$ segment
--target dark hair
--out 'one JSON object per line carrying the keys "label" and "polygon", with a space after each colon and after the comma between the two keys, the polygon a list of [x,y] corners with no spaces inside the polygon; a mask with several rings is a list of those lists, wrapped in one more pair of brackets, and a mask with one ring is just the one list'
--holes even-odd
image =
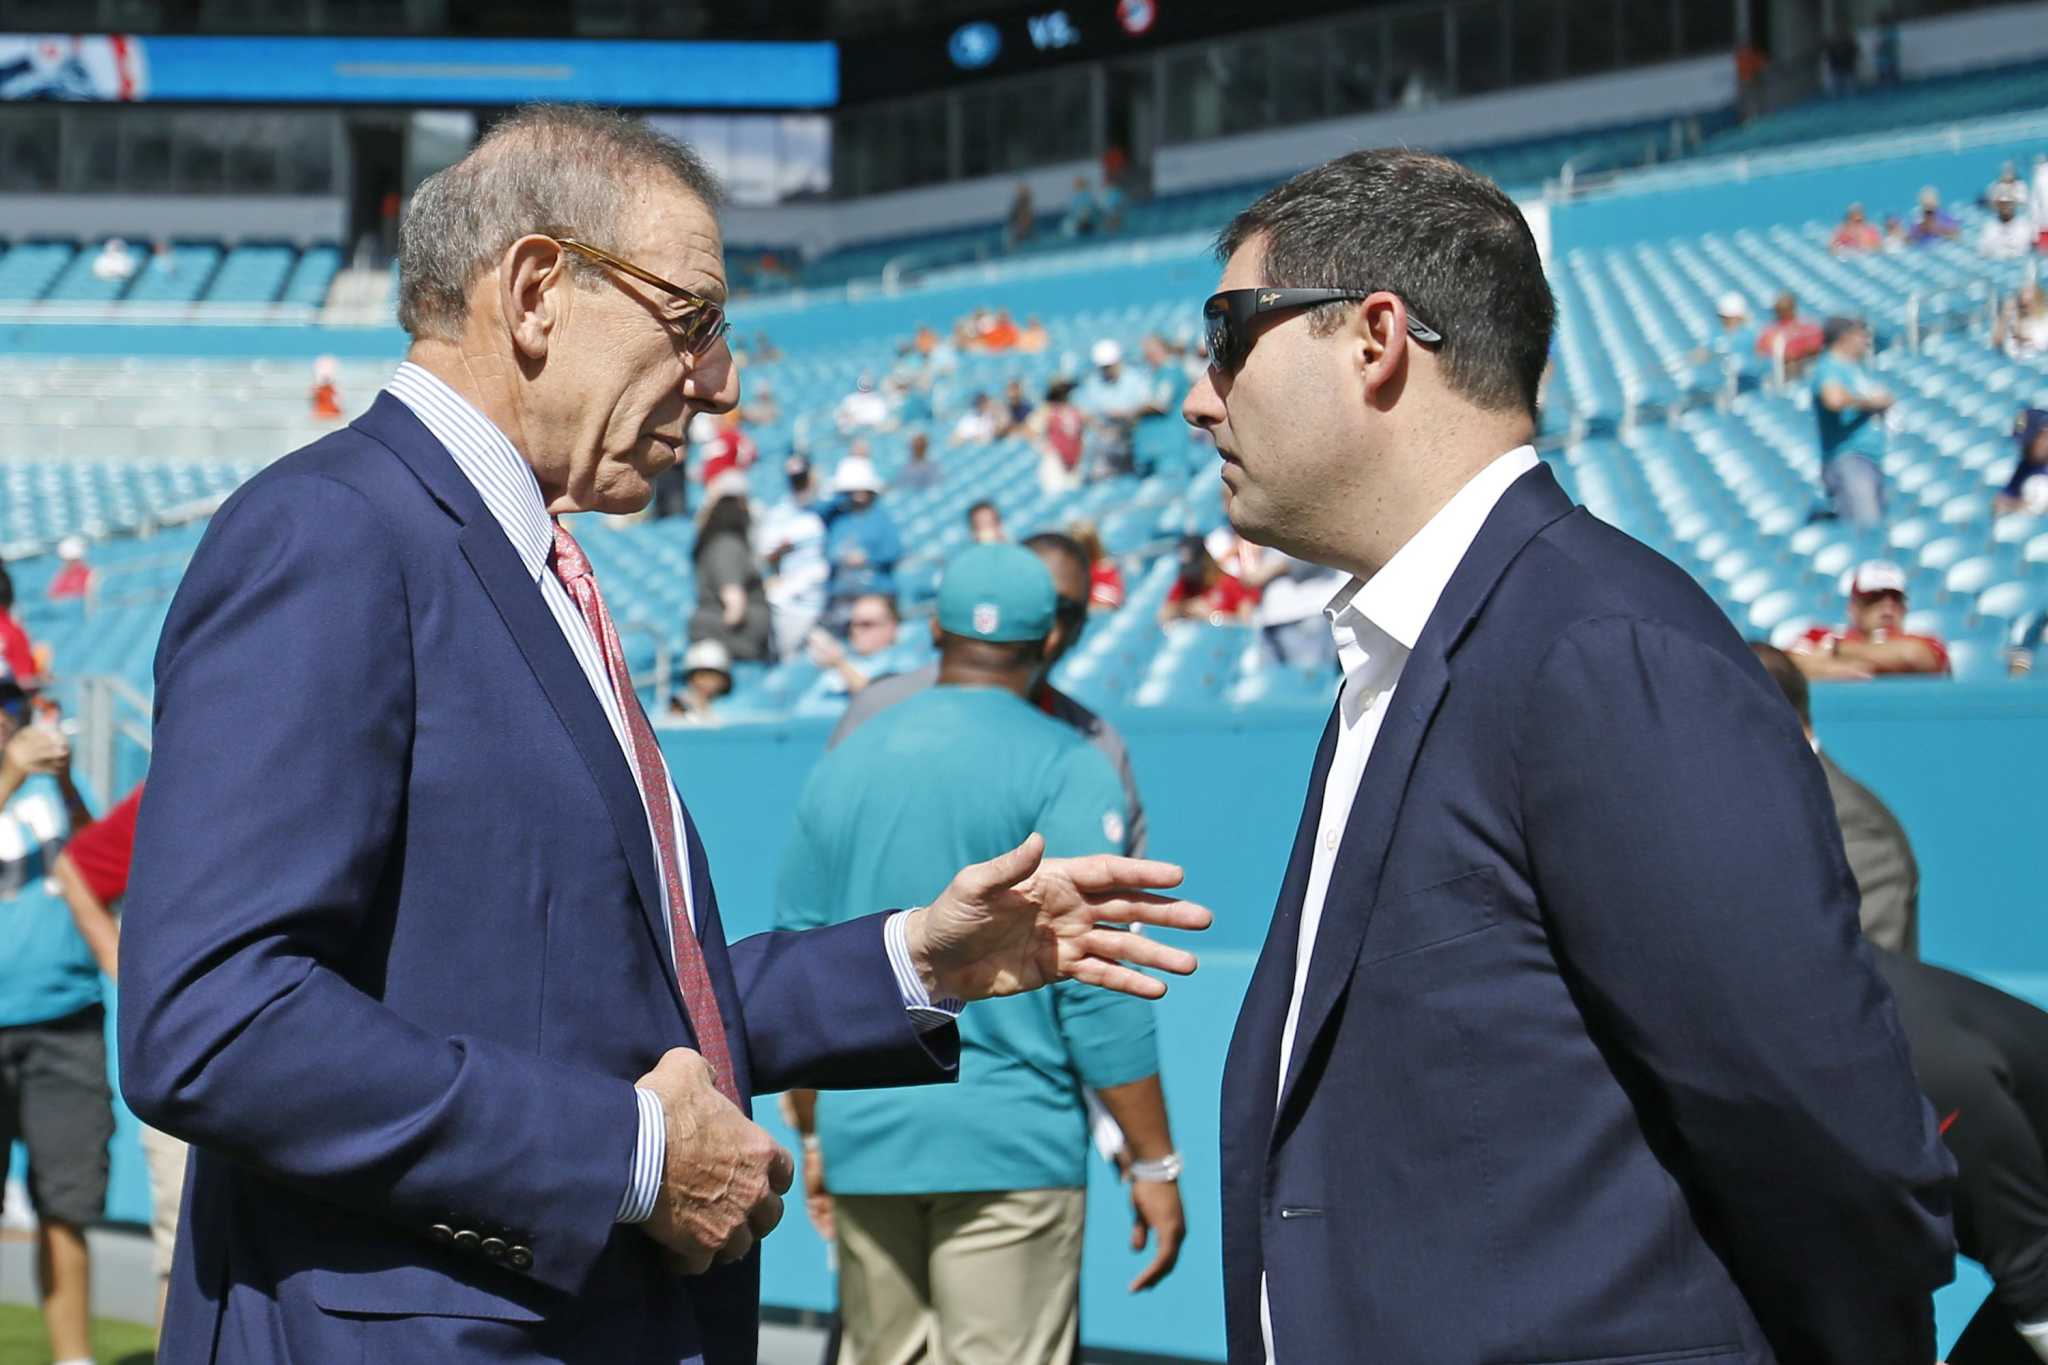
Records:
{"label": "dark hair", "polygon": [[724,534],[735,534],[746,540],[749,534],[751,522],[747,499],[741,496],[729,495],[717,499],[706,508],[693,553],[693,562],[700,565],[708,547],[715,537]]}
{"label": "dark hair", "polygon": [[1811,727],[1809,681],[1785,652],[1767,643],[1753,642],[1750,647],[1769,675],[1790,702],[1803,725]]}
{"label": "dark hair", "polygon": [[981,499],[969,506],[966,512],[966,519],[971,528],[977,514],[985,510],[996,513],[999,520],[1001,515],[999,510],[993,501],[986,499]]}
{"label": "dark hair", "polygon": [[[1450,389],[1484,409],[1536,411],[1539,383],[1548,358],[1556,311],[1536,244],[1521,211],[1491,180],[1443,156],[1397,148],[1357,151],[1301,173],[1264,195],[1235,217],[1218,238],[1217,255],[1225,261],[1256,237],[1264,240],[1263,284],[1284,288],[1336,288],[1393,292],[1444,338],[1438,352]],[[1311,328],[1327,336],[1357,305],[1340,301],[1311,311]]]}
{"label": "dark hair", "polygon": [[1057,378],[1048,383],[1045,396],[1047,402],[1066,402],[1077,385],[1074,380],[1066,378]]}
{"label": "dark hair", "polygon": [[1848,334],[1868,331],[1866,323],[1859,317],[1838,315],[1827,318],[1823,328],[1823,344],[1830,349]]}
{"label": "dark hair", "polygon": [[1009,671],[1041,663],[1045,654],[1045,641],[1041,639],[1004,642],[988,641],[941,631],[939,639],[939,648],[943,662],[989,671]]}
{"label": "dark hair", "polygon": [[7,572],[4,565],[0,565],[0,611],[12,610],[15,599],[15,592],[11,577]]}
{"label": "dark hair", "polygon": [[892,619],[900,624],[901,614],[896,599],[891,595],[879,592],[860,593],[852,599],[849,609],[864,600],[871,599],[881,602],[887,609]]}
{"label": "dark hair", "polygon": [[1085,550],[1072,536],[1058,531],[1043,531],[1030,536],[1021,542],[1023,547],[1043,557],[1049,554],[1063,555],[1085,578],[1092,572],[1092,564]]}

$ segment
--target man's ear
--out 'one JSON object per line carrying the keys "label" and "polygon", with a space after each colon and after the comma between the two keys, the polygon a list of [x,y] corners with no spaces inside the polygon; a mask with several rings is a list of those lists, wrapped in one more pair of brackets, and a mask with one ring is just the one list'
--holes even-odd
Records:
{"label": "man's ear", "polygon": [[540,360],[547,355],[552,332],[559,323],[568,298],[570,263],[566,253],[552,238],[530,233],[511,244],[499,261],[496,274],[500,312],[515,349],[526,358]]}
{"label": "man's ear", "polygon": [[1406,305],[1399,296],[1387,291],[1378,291],[1359,302],[1350,316],[1348,339],[1357,357],[1367,398],[1375,402],[1397,391],[1396,382],[1406,368],[1408,341]]}

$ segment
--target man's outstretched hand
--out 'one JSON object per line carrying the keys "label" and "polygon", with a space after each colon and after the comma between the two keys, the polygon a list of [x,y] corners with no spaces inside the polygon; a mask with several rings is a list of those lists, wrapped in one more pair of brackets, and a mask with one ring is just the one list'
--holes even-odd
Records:
{"label": "man's outstretched hand", "polygon": [[1163,996],[1166,985],[1124,963],[1185,976],[1197,968],[1195,955],[1114,926],[1146,924],[1185,930],[1205,930],[1214,917],[1201,905],[1153,893],[1177,886],[1184,875],[1178,865],[1106,854],[1074,859],[1044,859],[1044,839],[1034,833],[1018,849],[960,871],[936,901],[912,914],[905,927],[912,960],[934,998],[978,999],[1020,994],[1066,978],[1148,999]]}

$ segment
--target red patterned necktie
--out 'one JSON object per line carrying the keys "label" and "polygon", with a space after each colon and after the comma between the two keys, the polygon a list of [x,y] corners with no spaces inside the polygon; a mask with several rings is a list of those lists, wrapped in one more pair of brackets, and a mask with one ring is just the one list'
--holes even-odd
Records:
{"label": "red patterned necktie", "polygon": [[676,975],[700,1051],[710,1067],[718,1089],[742,1109],[746,1107],[737,1090],[727,1038],[700,943],[692,925],[682,882],[676,823],[666,788],[666,773],[657,744],[633,686],[616,629],[600,593],[589,562],[570,533],[558,523],[554,527],[553,570],[582,614],[602,652],[632,747],[642,797],[653,826],[658,859],[669,906]]}

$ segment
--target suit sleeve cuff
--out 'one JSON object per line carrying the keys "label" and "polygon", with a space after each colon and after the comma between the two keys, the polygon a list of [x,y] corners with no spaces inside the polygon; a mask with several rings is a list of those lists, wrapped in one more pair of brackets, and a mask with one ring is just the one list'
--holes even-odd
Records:
{"label": "suit sleeve cuff", "polygon": [[932,1000],[912,962],[907,940],[907,911],[898,911],[884,922],[885,946],[903,1004],[915,1028],[921,1032],[931,1032],[955,1023],[964,1006],[964,1001],[951,997]]}
{"label": "suit sleeve cuff", "polygon": [[651,1218],[665,1165],[665,1113],[658,1097],[647,1088],[635,1087],[638,1110],[638,1134],[635,1144],[629,1181],[621,1201],[615,1222],[629,1224],[643,1223]]}

